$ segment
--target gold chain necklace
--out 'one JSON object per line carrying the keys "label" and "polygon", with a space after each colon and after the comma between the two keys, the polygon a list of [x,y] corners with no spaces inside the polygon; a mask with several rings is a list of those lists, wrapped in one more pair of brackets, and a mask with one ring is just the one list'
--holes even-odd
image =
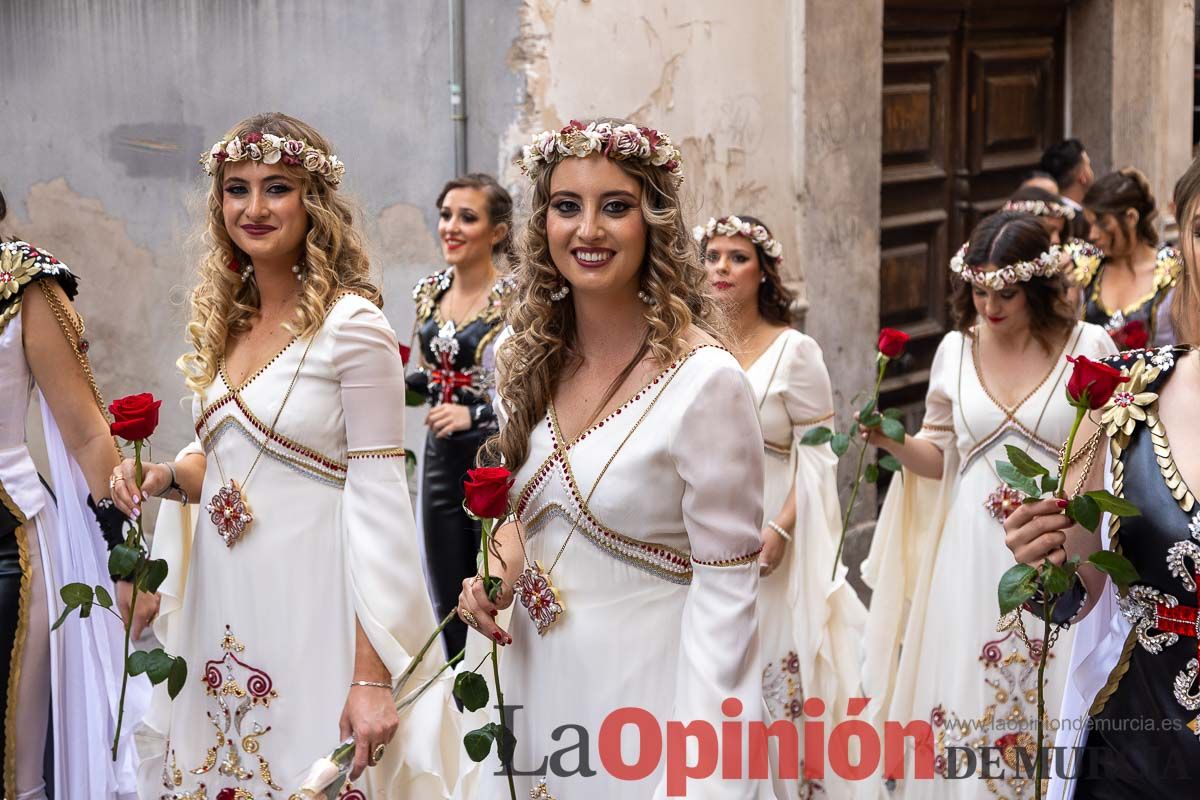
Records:
{"label": "gold chain necklace", "polygon": [[[227,478],[219,457],[217,443],[213,441],[212,454],[221,479],[221,488],[214,494],[205,507],[213,524],[227,547],[231,547],[244,537],[255,518],[245,497],[245,488],[266,449],[284,409],[295,387],[309,352],[320,330],[309,339],[298,365],[269,429],[265,431],[256,456],[240,485],[234,478]],[[207,440],[212,440],[212,432],[207,415],[202,412]],[[229,386],[229,392],[236,400],[241,400],[240,390],[243,386],[236,388]]]}
{"label": "gold chain necklace", "polygon": [[[678,373],[685,356],[676,366],[603,466],[588,494],[582,503],[569,531],[549,568],[545,569],[541,563],[530,559],[525,546],[524,538],[518,525],[517,535],[526,566],[512,586],[514,595],[526,609],[539,634],[544,635],[558,620],[565,611],[561,590],[552,584],[551,573],[559,562],[579,523],[581,516],[586,513],[591,499],[598,486],[616,457],[638,428]],[[562,460],[564,469],[570,471],[568,450],[559,426],[552,399],[548,408],[549,419],[555,442],[554,448],[555,456]],[[585,426],[584,431],[588,431],[590,426]]]}

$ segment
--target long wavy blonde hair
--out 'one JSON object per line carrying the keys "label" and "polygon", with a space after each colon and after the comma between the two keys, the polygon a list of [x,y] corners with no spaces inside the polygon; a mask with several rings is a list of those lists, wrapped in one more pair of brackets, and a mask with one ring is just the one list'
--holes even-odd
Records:
{"label": "long wavy blonde hair", "polygon": [[[297,179],[309,223],[303,259],[306,276],[299,294],[295,318],[287,327],[297,337],[313,336],[319,329],[333,300],[344,292],[358,293],[382,308],[382,295],[372,279],[362,236],[355,225],[352,207],[325,179],[298,166],[290,167],[278,162],[275,167]],[[224,165],[214,173],[208,195],[204,237],[206,252],[199,264],[197,284],[191,295],[191,315],[186,335],[194,351],[181,356],[178,363],[191,390],[201,392],[214,381],[230,337],[246,331],[261,305],[256,280],[242,281],[241,276],[229,266],[233,260],[245,265],[250,258],[233,243],[225,226],[222,212]],[[257,131],[302,140],[330,155],[335,152],[327,139],[306,123],[281,113],[273,112],[256,115],[239,122],[224,135],[225,140]]]}
{"label": "long wavy blonde hair", "polygon": [[[501,459],[515,473],[528,458],[530,432],[544,417],[554,390],[566,372],[578,363],[574,306],[570,299],[554,302],[549,296],[564,280],[551,259],[545,230],[554,166],[541,171],[533,184],[531,215],[518,241],[517,292],[507,318],[514,331],[498,353],[499,394],[504,398],[508,419],[502,430],[483,445],[478,461],[497,464]],[[639,182],[641,189],[640,210],[647,227],[646,252],[640,274],[641,288],[655,300],[644,313],[649,326],[645,344],[609,389],[609,398],[647,352],[657,364],[668,365],[687,351],[686,333],[692,324],[724,343],[726,325],[719,309],[707,292],[707,276],[686,225],[675,180],[664,169],[632,160],[612,161]],[[614,125],[626,124],[624,120],[610,119]]]}

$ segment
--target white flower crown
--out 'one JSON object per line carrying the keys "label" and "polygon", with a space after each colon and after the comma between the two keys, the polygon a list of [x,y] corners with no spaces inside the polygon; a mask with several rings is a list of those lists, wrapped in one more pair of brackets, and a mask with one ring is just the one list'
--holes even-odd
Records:
{"label": "white flower crown", "polygon": [[1069,221],[1074,219],[1076,214],[1075,210],[1067,205],[1051,201],[1033,200],[1009,200],[1001,210],[1031,214],[1040,217],[1052,217],[1065,219]]}
{"label": "white flower crown", "polygon": [[586,126],[574,119],[559,131],[547,130],[533,136],[530,144],[523,147],[522,154],[513,161],[531,180],[536,179],[544,165],[553,164],[567,157],[586,157],[594,152],[599,152],[609,158],[617,160],[633,160],[663,168],[673,176],[677,185],[683,181],[682,154],[667,135],[656,130],[631,124],[614,125],[605,121],[590,123]]}
{"label": "white flower crown", "polygon": [[222,163],[254,160],[269,165],[281,162],[289,166],[301,167],[326,179],[329,184],[335,187],[339,184],[345,171],[345,164],[335,155],[329,155],[303,141],[255,131],[227,140],[219,141],[198,160],[208,175],[214,175]]}
{"label": "white flower crown", "polygon": [[699,243],[718,235],[723,236],[741,236],[760,246],[765,254],[772,259],[779,260],[782,256],[782,245],[770,235],[769,231],[762,225],[754,225],[733,215],[718,219],[710,218],[706,224],[693,228],[693,238]]}
{"label": "white flower crown", "polygon": [[1069,267],[1080,269],[1092,259],[1098,260],[1101,256],[1101,251],[1093,245],[1078,239],[1073,239],[1065,244],[1052,246],[1034,260],[1018,262],[998,269],[985,272],[967,267],[965,263],[965,256],[969,248],[969,242],[964,243],[958,252],[950,261],[950,269],[964,281],[973,285],[994,290],[1001,290],[1008,286],[1027,281],[1035,277],[1051,277],[1059,274]]}

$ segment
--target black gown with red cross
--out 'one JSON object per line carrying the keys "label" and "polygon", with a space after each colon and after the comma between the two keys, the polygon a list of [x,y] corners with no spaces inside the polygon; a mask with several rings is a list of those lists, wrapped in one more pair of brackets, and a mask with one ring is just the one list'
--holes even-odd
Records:
{"label": "black gown with red cross", "polygon": [[[476,453],[484,441],[498,430],[491,399],[495,370],[492,344],[502,328],[504,304],[514,285],[512,277],[500,277],[492,288],[487,305],[472,317],[458,322],[444,319],[437,304],[454,281],[453,267],[423,278],[414,289],[420,364],[407,378],[408,388],[423,395],[430,407],[451,403],[466,407],[471,427],[440,438],[428,430],[421,464],[418,514],[425,551],[425,564],[434,606],[440,620],[456,607],[463,580],[476,574],[481,527],[463,512],[463,479],[475,463]],[[448,655],[452,656],[465,646],[466,626],[455,617],[443,632]]]}
{"label": "black gown with red cross", "polygon": [[1121,656],[1093,704],[1085,747],[1078,765],[1075,800],[1125,800],[1131,797],[1200,799],[1200,642],[1197,638],[1197,574],[1200,570],[1200,505],[1176,467],[1167,432],[1158,415],[1157,395],[1175,372],[1175,364],[1190,348],[1166,348],[1126,352],[1108,361],[1131,376],[1104,411],[1112,442],[1114,490],[1139,508],[1141,516],[1122,518],[1113,531],[1114,542],[1138,571],[1138,580],[1119,600],[1121,612],[1133,625]]}

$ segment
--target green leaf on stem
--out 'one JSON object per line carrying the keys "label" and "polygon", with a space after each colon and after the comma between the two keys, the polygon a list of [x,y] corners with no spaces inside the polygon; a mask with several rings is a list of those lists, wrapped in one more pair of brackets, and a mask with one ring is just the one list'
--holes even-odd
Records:
{"label": "green leaf on stem", "polygon": [[1057,566],[1047,560],[1043,565],[1041,572],[1044,585],[1047,592],[1052,595],[1061,595],[1070,589],[1072,581],[1072,573],[1063,567]]}
{"label": "green leaf on stem", "polygon": [[998,588],[998,597],[1001,615],[1006,615],[1033,597],[1036,591],[1036,585],[1038,573],[1036,569],[1027,565],[1019,564],[1010,568],[1002,575]]}
{"label": "green leaf on stem", "polygon": [[1034,479],[1020,472],[1015,466],[1008,462],[1002,461],[996,464],[997,475],[1009,486],[1023,493],[1029,497],[1035,498],[1040,496],[1041,492]]}
{"label": "green leaf on stem", "polygon": [[1120,517],[1139,516],[1141,513],[1137,506],[1122,498],[1116,496],[1105,490],[1097,490],[1084,493],[1091,498],[1097,503],[1101,510]]}
{"label": "green leaf on stem", "polygon": [[152,684],[156,685],[168,679],[175,660],[160,647],[147,653],[146,673]]}
{"label": "green leaf on stem", "polygon": [[1043,494],[1052,494],[1057,491],[1059,482],[1056,476],[1048,474],[1041,477],[1041,488]]}
{"label": "green leaf on stem", "polygon": [[168,575],[169,568],[166,559],[155,559],[146,562],[145,567],[138,577],[137,585],[140,591],[155,593]]}
{"label": "green leaf on stem", "polygon": [[898,420],[884,416],[881,421],[881,429],[885,436],[899,443],[903,443],[905,439],[906,433],[903,423]]}
{"label": "green leaf on stem", "polygon": [[57,630],[66,621],[69,616],[76,608],[72,606],[66,606],[60,616],[50,629],[52,631]]}
{"label": "green leaf on stem", "polygon": [[1095,568],[1106,574],[1119,586],[1123,588],[1137,581],[1139,577],[1137,570],[1127,558],[1115,552],[1106,550],[1101,550],[1091,554],[1087,559]]}
{"label": "green leaf on stem", "polygon": [[494,737],[491,728],[494,723],[489,724],[465,734],[463,740],[464,747],[471,760],[477,763],[485,760],[490,752]]}
{"label": "green leaf on stem", "polygon": [[882,415],[886,418],[901,420],[903,416],[903,412],[897,408],[890,408],[883,411]]}
{"label": "green leaf on stem", "polygon": [[110,593],[101,585],[96,585],[94,590],[95,594],[95,602],[103,608],[107,609],[112,607],[113,603]]}
{"label": "green leaf on stem", "polygon": [[93,587],[87,584],[81,583],[70,583],[63,586],[60,590],[60,596],[66,605],[70,607],[79,607],[86,603],[92,602],[94,594]]}
{"label": "green leaf on stem", "polygon": [[497,753],[502,763],[511,763],[512,758],[515,751],[516,741],[515,736],[511,730],[496,722],[492,722],[484,726],[490,729],[492,735],[497,744]]}
{"label": "green leaf on stem", "polygon": [[120,578],[127,578],[131,576],[137,565],[141,554],[135,549],[125,544],[115,546],[109,556],[108,568],[111,575]]}
{"label": "green leaf on stem", "polygon": [[93,603],[89,601],[80,605],[79,610],[80,618],[89,618],[92,610]]}
{"label": "green leaf on stem", "polygon": [[1011,445],[1006,445],[1006,451],[1009,461],[1021,474],[1033,478],[1050,474],[1050,470],[1038,462],[1018,447]]}
{"label": "green leaf on stem", "polygon": [[865,416],[860,416],[859,421],[862,425],[868,428],[879,428],[884,418],[879,413],[872,413]]}
{"label": "green leaf on stem", "polygon": [[866,465],[864,472],[864,479],[869,483],[874,483],[878,481],[879,477],[879,469],[877,465],[878,464],[870,463]]}
{"label": "green leaf on stem", "polygon": [[841,458],[849,449],[851,440],[849,435],[845,433],[838,433],[833,436],[830,442],[830,446],[835,455]]}
{"label": "green leaf on stem", "polygon": [[880,468],[892,472],[900,472],[902,468],[901,462],[890,454],[885,454],[879,459],[878,464]]}
{"label": "green leaf on stem", "polygon": [[459,700],[468,711],[476,711],[486,706],[489,700],[490,694],[486,681],[479,673],[468,671],[459,674],[454,680],[453,694]]}
{"label": "green leaf on stem", "polygon": [[833,431],[827,427],[822,426],[812,428],[805,432],[800,441],[800,445],[813,446],[818,446],[829,442],[833,437]]}
{"label": "green leaf on stem", "polygon": [[168,695],[172,699],[176,698],[185,685],[187,677],[187,665],[185,660],[181,657],[173,657],[172,663],[167,680]]}
{"label": "green leaf on stem", "polygon": [[877,402],[876,398],[870,397],[863,405],[860,410],[858,415],[860,420],[864,420],[875,413]]}
{"label": "green leaf on stem", "polygon": [[127,671],[131,676],[135,676],[144,673],[147,669],[149,653],[145,651],[135,650],[129,654],[126,665]]}
{"label": "green leaf on stem", "polygon": [[1087,495],[1080,495],[1071,499],[1066,510],[1068,516],[1089,531],[1095,531],[1101,521],[1101,509],[1096,500]]}

